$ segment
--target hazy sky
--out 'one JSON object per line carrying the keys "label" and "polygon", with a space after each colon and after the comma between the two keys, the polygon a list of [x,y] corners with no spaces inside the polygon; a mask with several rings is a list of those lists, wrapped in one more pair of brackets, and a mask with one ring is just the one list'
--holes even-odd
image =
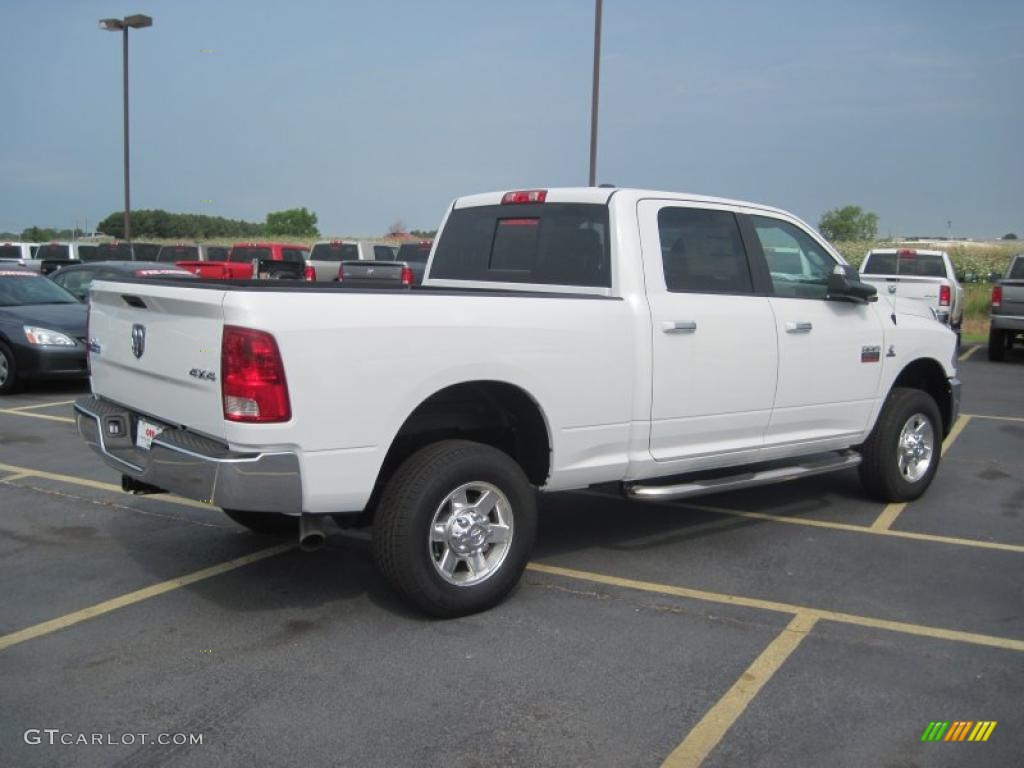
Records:
{"label": "hazy sky", "polygon": [[[378,234],[398,218],[411,228],[434,228],[452,197],[496,189],[586,184],[594,0],[281,1],[247,0],[0,0],[0,99],[6,116],[0,129],[0,231],[95,221],[122,207],[121,35],[98,30],[97,19],[143,12],[154,17],[154,27],[131,32],[132,207],[206,213],[262,221],[268,211],[305,205],[316,212],[325,234]],[[815,223],[824,209],[855,203],[880,214],[882,234],[944,233],[951,218],[953,234],[980,237],[1024,232],[1024,1],[889,0],[741,2],[605,0],[598,177],[602,182],[741,198],[778,205]]]}

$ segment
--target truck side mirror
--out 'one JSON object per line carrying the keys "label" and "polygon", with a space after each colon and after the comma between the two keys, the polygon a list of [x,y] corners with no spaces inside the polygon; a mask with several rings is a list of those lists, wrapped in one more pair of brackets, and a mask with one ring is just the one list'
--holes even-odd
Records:
{"label": "truck side mirror", "polygon": [[857,269],[852,266],[837,264],[828,278],[826,300],[847,301],[858,303],[865,303],[877,301],[877,289],[872,285],[861,282]]}

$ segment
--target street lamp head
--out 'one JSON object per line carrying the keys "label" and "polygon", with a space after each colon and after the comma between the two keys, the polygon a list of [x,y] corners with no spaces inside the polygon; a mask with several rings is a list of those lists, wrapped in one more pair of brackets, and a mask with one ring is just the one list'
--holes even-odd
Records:
{"label": "street lamp head", "polygon": [[142,14],[136,14],[120,19],[113,18],[107,19],[103,19],[99,21],[99,28],[108,31],[120,31],[126,28],[141,28],[153,26],[153,18]]}
{"label": "street lamp head", "polygon": [[124,18],[124,24],[129,27],[138,29],[139,28],[150,27],[153,23],[153,18],[142,14],[135,14]]}

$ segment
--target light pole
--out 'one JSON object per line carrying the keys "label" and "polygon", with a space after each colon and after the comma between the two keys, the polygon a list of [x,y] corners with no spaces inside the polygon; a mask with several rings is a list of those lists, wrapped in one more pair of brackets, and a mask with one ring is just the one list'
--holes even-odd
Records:
{"label": "light pole", "polygon": [[124,239],[131,242],[130,206],[129,143],[129,118],[128,31],[130,27],[138,29],[152,26],[153,21],[151,17],[140,14],[136,14],[119,19],[103,19],[99,21],[100,29],[111,31],[122,31],[123,41],[123,116],[124,156]]}
{"label": "light pole", "polygon": [[597,129],[598,115],[600,60],[601,28],[602,22],[602,0],[596,0],[595,15],[594,50],[592,89],[591,126],[589,176],[589,186],[594,187],[596,183]]}

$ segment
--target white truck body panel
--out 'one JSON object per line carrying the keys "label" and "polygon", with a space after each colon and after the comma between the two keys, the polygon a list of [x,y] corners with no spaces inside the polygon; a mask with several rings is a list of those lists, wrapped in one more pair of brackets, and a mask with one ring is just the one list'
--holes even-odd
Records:
{"label": "white truck body panel", "polygon": [[[669,292],[663,275],[656,212],[664,204],[780,218],[804,231],[838,265],[843,259],[802,221],[776,209],[718,199],[659,192],[586,188],[548,190],[547,202],[608,204],[611,265],[610,288],[433,279],[430,274],[445,224],[434,244],[424,285],[435,290],[358,292],[302,290],[299,286],[215,289],[152,284],[99,282],[93,284],[90,340],[100,348],[92,357],[92,391],[101,398],[223,442],[231,451],[294,452],[301,468],[303,513],[355,512],[367,504],[390,446],[409,415],[434,393],[464,382],[501,382],[518,387],[538,404],[552,449],[545,490],[580,488],[596,483],[651,478],[858,445],[870,431],[893,381],[907,363],[924,358],[935,361],[949,377],[955,376],[952,334],[929,318],[901,314],[891,301],[863,304],[812,299]],[[253,424],[224,421],[219,383],[190,376],[191,369],[220,372],[221,331],[225,323],[270,332],[278,343],[288,384],[292,418],[283,423]],[[463,208],[501,203],[501,192],[458,199],[446,215]],[[130,341],[134,323],[147,326],[146,354],[136,359]],[[140,298],[146,310],[127,305],[124,295]],[[789,333],[791,325],[811,323],[809,332]],[[685,323],[695,323],[694,333],[674,332]]]}

